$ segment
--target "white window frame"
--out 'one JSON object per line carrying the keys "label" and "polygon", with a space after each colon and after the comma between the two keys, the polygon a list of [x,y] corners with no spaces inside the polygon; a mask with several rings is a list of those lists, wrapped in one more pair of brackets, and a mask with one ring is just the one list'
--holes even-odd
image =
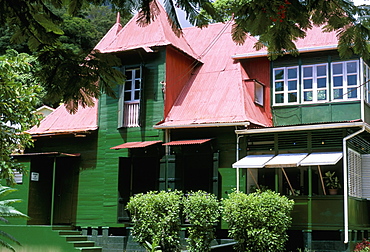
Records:
{"label": "white window frame", "polygon": [[[301,90],[301,99],[302,103],[312,103],[327,102],[329,99],[329,86],[328,69],[328,65],[329,64],[325,63],[324,64],[302,65],[301,78],[302,82],[301,83],[302,87]],[[304,72],[305,68],[312,68],[312,76],[308,77],[304,77]],[[323,74],[322,76],[318,76],[318,72],[317,68],[324,66],[325,66],[325,77]],[[326,78],[326,83],[325,87],[318,87],[318,80],[325,78]],[[305,88],[304,84],[305,80],[312,80],[312,88]],[[305,92],[312,92],[312,100],[309,100],[305,101]],[[319,95],[317,94],[324,91],[326,92],[326,99],[319,99]]]}
{"label": "white window frame", "polygon": [[364,83],[364,98],[366,102],[370,104],[370,67],[364,62],[362,63],[363,69],[363,79],[361,83]]}
{"label": "white window frame", "polygon": [[[120,88],[119,100],[118,105],[118,128],[127,127],[140,127],[139,123],[140,111],[140,104],[142,88],[142,67],[134,67],[130,68],[123,69],[126,76],[125,82]],[[131,78],[127,78],[127,72],[131,72]]]}
{"label": "white window frame", "polygon": [[[300,92],[299,75],[299,70],[298,66],[291,66],[293,67],[288,67],[274,68],[273,71],[273,105],[277,106],[282,105],[286,105],[299,104],[300,100]],[[297,73],[296,78],[289,78],[288,75],[288,71],[292,69],[296,69]],[[289,82],[291,81],[296,81],[297,88],[292,90],[288,90]],[[293,102],[289,102],[289,94],[293,94],[291,93],[296,93],[297,97],[297,101]],[[276,79],[276,76],[275,71],[279,71],[280,70],[284,71],[283,78],[281,79]],[[281,95],[279,94],[283,94],[283,98],[284,102],[280,103],[276,103],[276,95]],[[279,82],[283,82],[283,90],[281,91],[276,91],[276,83],[278,83]]]}
{"label": "white window frame", "polygon": [[254,102],[259,105],[262,106],[264,106],[264,85],[258,81],[255,80],[254,83]]}
{"label": "white window frame", "polygon": [[[359,78],[360,76],[359,71],[360,73],[359,64],[359,60],[350,60],[348,61],[332,62],[331,65],[331,100],[334,101],[354,100],[358,100],[360,97],[360,91],[359,86],[360,82]],[[356,63],[356,72],[354,73],[348,73],[348,67],[347,67],[349,63]],[[348,80],[349,75],[350,76],[356,76],[356,85],[349,85]],[[334,84],[335,78],[339,78],[342,77],[342,86],[335,87]],[[334,66],[341,64],[342,64],[342,72],[337,74],[338,73],[334,73]],[[340,98],[335,98],[335,91],[342,89],[342,95],[338,97]],[[357,94],[356,97],[351,97],[351,90],[356,90]]]}

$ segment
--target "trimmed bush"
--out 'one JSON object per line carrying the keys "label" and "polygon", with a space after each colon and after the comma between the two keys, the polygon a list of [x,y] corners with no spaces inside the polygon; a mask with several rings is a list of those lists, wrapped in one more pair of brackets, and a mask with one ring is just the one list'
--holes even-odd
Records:
{"label": "trimmed bush", "polygon": [[144,247],[150,251],[154,251],[159,250],[163,252],[173,252],[180,251],[180,240],[179,236],[180,224],[180,214],[182,193],[178,191],[163,191],[159,192],[149,192],[145,194],[138,194],[130,198],[127,208],[129,210],[133,224],[132,234],[136,241],[140,243]]}
{"label": "trimmed bush", "polygon": [[287,228],[291,225],[291,219],[290,214],[293,208],[294,202],[286,197],[267,189],[264,193],[259,191],[248,195],[241,192],[232,192],[227,199],[223,199],[223,218],[229,225],[229,237],[236,241],[235,249],[238,251],[284,251],[284,247],[288,237],[286,233]]}
{"label": "trimmed bush", "polygon": [[184,208],[183,210],[185,217],[190,224],[189,230],[188,244],[189,244],[188,248],[190,252],[205,252],[210,251],[210,245],[211,241],[215,238],[215,231],[214,224],[219,221],[220,213],[220,205],[215,195],[202,191],[192,192],[186,197],[185,197],[183,202]]}

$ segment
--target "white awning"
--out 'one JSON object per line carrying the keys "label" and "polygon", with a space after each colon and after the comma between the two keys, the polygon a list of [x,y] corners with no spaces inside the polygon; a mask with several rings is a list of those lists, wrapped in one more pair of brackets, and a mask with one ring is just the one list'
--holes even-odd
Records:
{"label": "white awning", "polygon": [[298,167],[300,163],[308,154],[309,153],[288,153],[284,154],[279,154],[277,155],[266,163],[265,166],[267,168],[279,168],[294,167]]}
{"label": "white awning", "polygon": [[316,153],[312,153],[302,160],[300,164],[301,166],[305,166],[324,165],[334,165],[343,157],[343,153],[341,152],[318,152]]}
{"label": "white awning", "polygon": [[267,154],[265,155],[250,155],[243,158],[236,162],[231,166],[234,168],[263,168],[266,163],[272,158],[275,156],[272,154]]}

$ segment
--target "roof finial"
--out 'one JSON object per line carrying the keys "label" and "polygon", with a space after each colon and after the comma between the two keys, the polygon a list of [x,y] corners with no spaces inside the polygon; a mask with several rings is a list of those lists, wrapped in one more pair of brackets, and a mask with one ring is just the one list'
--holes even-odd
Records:
{"label": "roof finial", "polygon": [[120,23],[120,12],[117,12],[117,16],[116,23]]}

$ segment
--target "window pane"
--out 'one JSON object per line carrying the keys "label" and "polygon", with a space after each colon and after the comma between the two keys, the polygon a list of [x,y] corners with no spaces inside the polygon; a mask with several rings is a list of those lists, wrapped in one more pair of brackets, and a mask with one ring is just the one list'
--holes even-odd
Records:
{"label": "window pane", "polygon": [[348,98],[357,98],[357,88],[350,88],[348,91]]}
{"label": "window pane", "polygon": [[140,71],[141,70],[137,69],[135,71],[135,78],[140,78]]}
{"label": "window pane", "polygon": [[312,79],[307,79],[309,80],[304,80],[304,84],[303,85],[304,89],[312,89]]}
{"label": "window pane", "polygon": [[338,64],[333,64],[333,74],[340,74],[344,73],[342,71],[342,65],[344,64],[340,63],[336,63]]}
{"label": "window pane", "polygon": [[131,90],[132,86],[132,82],[130,81],[129,81],[125,83],[125,87],[124,90],[126,91]]}
{"label": "window pane", "polygon": [[289,91],[293,90],[297,90],[297,81],[288,81],[288,89]]}
{"label": "window pane", "polygon": [[131,101],[131,92],[125,92],[124,95],[124,100],[127,101]]}
{"label": "window pane", "polygon": [[132,71],[131,70],[127,70],[125,73],[126,77],[127,80],[131,80],[132,78]]}
{"label": "window pane", "polygon": [[318,78],[317,81],[317,87],[320,88],[325,88],[327,84],[326,83],[326,78]]}
{"label": "window pane", "polygon": [[291,102],[297,102],[297,93],[295,92],[293,93],[289,93],[288,96],[288,100],[289,104]]}
{"label": "window pane", "polygon": [[309,92],[304,92],[304,101],[312,101],[313,100],[312,91],[307,91]]}
{"label": "window pane", "polygon": [[343,89],[335,89],[334,92],[334,99],[342,99],[343,97]]}
{"label": "window pane", "polygon": [[140,98],[140,91],[135,91],[135,95],[134,100],[139,100]]}
{"label": "window pane", "polygon": [[317,94],[318,94],[318,95],[317,99],[320,100],[326,100],[326,90],[319,90]]}
{"label": "window pane", "polygon": [[343,78],[342,76],[338,76],[333,78],[334,83],[334,87],[344,86],[343,85]]}
{"label": "window pane", "polygon": [[297,68],[291,68],[293,69],[288,69],[288,79],[292,79],[297,78]]}
{"label": "window pane", "polygon": [[322,65],[324,66],[317,66],[317,76],[326,76],[326,65]]}
{"label": "window pane", "polygon": [[357,83],[357,75],[351,75],[347,76],[347,85],[356,85]]}
{"label": "window pane", "polygon": [[275,91],[283,91],[284,89],[284,82],[276,82],[275,85]]}
{"label": "window pane", "polygon": [[275,73],[275,80],[280,80],[284,78],[284,71],[283,69],[279,69],[274,71]]}
{"label": "window pane", "polygon": [[347,65],[347,73],[357,73],[357,63],[355,62],[348,62]]}
{"label": "window pane", "polygon": [[135,89],[140,89],[140,80],[135,80]]}
{"label": "window pane", "polygon": [[278,103],[284,103],[284,95],[282,94],[275,94],[275,102]]}
{"label": "window pane", "polygon": [[313,75],[313,68],[311,67],[304,67],[303,70],[303,76],[306,77],[312,77]]}

